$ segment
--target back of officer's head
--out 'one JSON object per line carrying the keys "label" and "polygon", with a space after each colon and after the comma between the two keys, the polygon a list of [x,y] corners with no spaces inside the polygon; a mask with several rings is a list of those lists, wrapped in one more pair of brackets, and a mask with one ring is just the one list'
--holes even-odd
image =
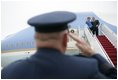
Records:
{"label": "back of officer's head", "polygon": [[37,48],[43,47],[56,48],[63,48],[61,49],[65,50],[67,46],[68,39],[67,32],[68,34],[67,30],[65,30],[60,32],[46,33],[40,33],[36,32],[35,35],[36,44]]}
{"label": "back of officer's head", "polygon": [[69,23],[76,19],[76,15],[74,13],[65,11],[54,11],[56,12],[51,12],[40,15],[33,17],[32,18],[28,20],[28,24],[34,27],[36,33],[35,34],[36,44],[37,48],[43,47],[56,48],[62,50],[60,51],[65,51],[65,50],[67,46],[67,42],[68,40],[67,35],[68,23]]}

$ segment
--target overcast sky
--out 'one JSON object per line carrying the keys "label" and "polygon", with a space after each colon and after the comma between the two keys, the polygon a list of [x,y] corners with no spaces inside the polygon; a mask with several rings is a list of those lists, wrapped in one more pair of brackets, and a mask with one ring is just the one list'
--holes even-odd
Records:
{"label": "overcast sky", "polygon": [[17,32],[25,28],[29,27],[29,25],[27,25],[27,20],[31,17],[35,15],[36,15],[47,12],[53,11],[57,11],[61,10],[77,12],[86,12],[91,11],[93,12],[101,18],[109,23],[114,24],[112,25],[117,25],[117,2],[115,1],[87,1],[71,0],[31,0],[33,1],[29,0],[31,1],[2,1],[1,6],[1,14],[2,22],[1,20],[2,28],[1,26],[2,32],[1,30],[2,38],[2,39],[9,35]]}

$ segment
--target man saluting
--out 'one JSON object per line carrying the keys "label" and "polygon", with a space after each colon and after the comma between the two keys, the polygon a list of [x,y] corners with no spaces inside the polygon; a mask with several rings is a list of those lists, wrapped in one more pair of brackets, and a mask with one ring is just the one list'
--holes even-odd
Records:
{"label": "man saluting", "polygon": [[[62,79],[75,79],[73,78],[79,79],[83,79],[88,78],[86,79],[93,78],[116,78],[116,69],[110,64],[101,56],[93,51],[88,44],[87,44],[83,41],[82,41],[78,38],[72,34],[68,32],[68,24],[76,19],[76,15],[74,13],[62,11],[58,11],[56,12],[52,12],[36,16],[32,18],[28,21],[28,24],[34,27],[35,31],[35,38],[36,42],[37,52],[29,58],[22,60],[17,61],[9,65],[2,70],[2,79],[6,79],[4,78],[11,79],[36,79],[44,78],[51,79],[49,78]],[[86,57],[78,56],[71,56],[65,55],[66,47],[67,49],[68,36],[69,36],[77,42],[76,46],[83,52],[82,54]]]}

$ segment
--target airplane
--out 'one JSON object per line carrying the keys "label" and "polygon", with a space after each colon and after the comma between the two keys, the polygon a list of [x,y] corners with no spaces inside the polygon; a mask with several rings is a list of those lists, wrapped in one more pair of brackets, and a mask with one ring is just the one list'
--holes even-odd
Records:
{"label": "airplane", "polygon": [[[77,14],[76,12],[77,19],[73,22],[68,25],[72,27],[69,30],[69,32],[71,32],[75,34],[79,37],[85,40],[94,50],[105,58],[112,66],[116,67],[117,65],[117,27],[109,23],[108,23],[97,16],[95,13],[91,12],[78,12]],[[35,46],[34,33],[34,29],[33,27],[29,27],[21,31],[14,34],[8,36],[3,40],[1,42],[1,53],[2,51],[1,58],[1,67],[3,68],[9,64],[20,59],[23,59],[29,57],[34,54],[36,50]],[[99,29],[99,36],[94,36],[89,30],[87,25],[85,24],[87,16],[88,17],[95,17],[95,19],[99,20],[100,24]],[[81,51],[77,49],[77,47],[75,45],[75,41],[73,41],[70,37],[69,40],[67,49],[66,54],[67,55],[72,55],[70,56],[77,55],[81,52]]]}

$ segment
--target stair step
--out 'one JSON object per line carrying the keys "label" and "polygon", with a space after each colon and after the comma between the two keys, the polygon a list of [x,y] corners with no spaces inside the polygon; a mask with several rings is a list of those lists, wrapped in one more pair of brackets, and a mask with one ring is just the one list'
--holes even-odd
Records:
{"label": "stair step", "polygon": [[117,60],[112,63],[114,63],[118,64],[117,63]]}
{"label": "stair step", "polygon": [[106,45],[113,45],[111,43],[107,42],[100,41],[100,42],[105,44]]}
{"label": "stair step", "polygon": [[117,64],[117,59],[114,61],[113,59],[112,62],[116,64]]}
{"label": "stair step", "polygon": [[112,46],[104,46],[102,47],[111,48],[115,48]]}
{"label": "stair step", "polygon": [[104,41],[111,42],[106,39],[102,39],[104,38],[98,40],[103,41]]}
{"label": "stair step", "polygon": [[105,41],[101,41],[101,43],[105,43],[113,45],[109,42]]}
{"label": "stair step", "polygon": [[101,45],[105,48],[104,49],[110,50],[114,50],[117,51],[113,48],[115,47],[109,46],[105,46]]}
{"label": "stair step", "polygon": [[111,58],[111,60],[116,61],[117,61],[117,58]]}
{"label": "stair step", "polygon": [[112,50],[117,50],[114,48],[107,48],[105,49]]}
{"label": "stair step", "polygon": [[105,49],[105,51],[116,54],[118,52],[114,50],[109,50]]}
{"label": "stair step", "polygon": [[108,41],[107,41],[99,40],[104,43],[107,43],[112,44]]}
{"label": "stair step", "polygon": [[117,53],[108,53],[109,56],[116,56],[117,58]]}
{"label": "stair step", "polygon": [[[108,44],[102,44],[104,45],[108,45],[113,46],[111,43],[107,43]],[[107,42],[100,42],[102,43],[106,43]]]}
{"label": "stair step", "polygon": [[118,51],[114,48],[110,48],[106,47],[106,49],[105,47],[103,48],[107,50],[111,50]]}

